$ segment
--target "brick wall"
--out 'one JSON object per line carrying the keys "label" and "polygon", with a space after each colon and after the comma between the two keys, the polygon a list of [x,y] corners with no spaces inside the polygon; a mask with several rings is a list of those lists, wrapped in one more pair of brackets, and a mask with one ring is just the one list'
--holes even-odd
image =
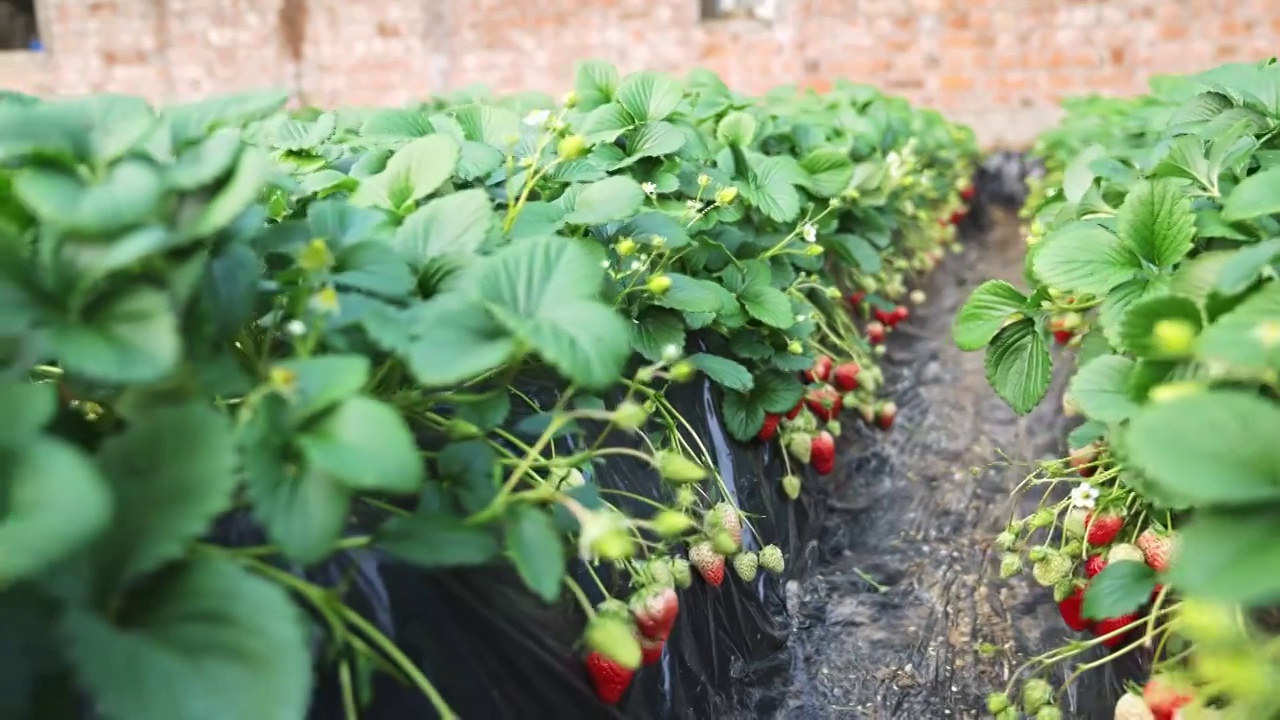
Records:
{"label": "brick wall", "polygon": [[0,52],[0,87],[39,93],[128,92],[162,101],[198,97],[217,91],[270,86],[288,88],[307,103],[393,104],[471,83],[484,83],[500,90],[532,89],[559,93],[570,86],[573,60],[590,56],[615,61],[623,70],[650,69],[679,72],[698,65],[718,71],[734,88],[757,92],[785,82],[821,87],[837,76],[870,82],[973,125],[986,145],[1020,145],[1055,119],[1058,99],[1087,91],[1125,95],[1141,91],[1152,72],[1192,72],[1224,62],[1259,59],[1280,51],[1280,0],[775,0],[776,20],[699,20],[700,0],[154,0],[37,0],[44,52]]}

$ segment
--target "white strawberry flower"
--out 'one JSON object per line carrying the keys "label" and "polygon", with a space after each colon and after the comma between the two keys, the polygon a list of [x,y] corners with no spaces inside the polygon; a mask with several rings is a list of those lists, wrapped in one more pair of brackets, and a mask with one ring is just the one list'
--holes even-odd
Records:
{"label": "white strawberry flower", "polygon": [[641,184],[641,188],[646,195],[652,196],[657,193],[657,186],[652,182],[646,182]]}
{"label": "white strawberry flower", "polygon": [[680,348],[674,344],[667,344],[662,350],[662,359],[668,362],[672,362],[680,358],[681,352]]}
{"label": "white strawberry flower", "polygon": [[524,122],[527,126],[536,127],[544,125],[550,117],[550,111],[545,110],[534,110],[528,113],[524,118]]}
{"label": "white strawberry flower", "polygon": [[601,267],[606,269],[610,268],[611,264],[609,260],[603,260],[599,263]]}
{"label": "white strawberry flower", "polygon": [[806,242],[812,243],[816,241],[817,237],[817,227],[812,223],[806,223],[802,229],[803,236]]}
{"label": "white strawberry flower", "polygon": [[1072,507],[1084,509],[1093,509],[1100,494],[1100,491],[1089,483],[1084,482],[1073,488],[1070,494],[1070,503]]}
{"label": "white strawberry flower", "polygon": [[307,328],[305,323],[298,319],[294,319],[286,323],[284,327],[285,331],[290,335],[297,337],[305,335],[307,332]]}

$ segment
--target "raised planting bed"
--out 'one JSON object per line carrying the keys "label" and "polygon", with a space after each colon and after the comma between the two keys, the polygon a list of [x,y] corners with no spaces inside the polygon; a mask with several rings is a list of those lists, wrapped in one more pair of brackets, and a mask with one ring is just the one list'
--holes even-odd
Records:
{"label": "raised planting bed", "polygon": [[151,719],[354,717],[711,717],[725,709],[735,664],[778,658],[785,640],[777,582],[805,570],[787,554],[813,539],[814,487],[833,470],[842,421],[890,429],[896,412],[876,362],[886,337],[911,313],[911,284],[956,245],[975,154],[970,132],[867,87],[842,84],[824,95],[785,90],[744,98],[704,71],[682,79],[585,62],[567,97],[463,95],[405,108],[284,111],[284,94],[251,92],[158,109],[123,95],[50,100],[0,96],[0,276],[4,471],[0,650],[11,659],[0,717]]}

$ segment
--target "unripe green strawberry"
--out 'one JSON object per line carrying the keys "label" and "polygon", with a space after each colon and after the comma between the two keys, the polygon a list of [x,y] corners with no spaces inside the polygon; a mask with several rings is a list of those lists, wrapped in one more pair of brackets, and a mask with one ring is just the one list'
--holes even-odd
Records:
{"label": "unripe green strawberry", "polygon": [[714,197],[716,203],[720,205],[728,205],[734,202],[739,193],[738,188],[729,186],[731,187],[724,187],[717,191]]}
{"label": "unripe green strawberry", "polygon": [[994,714],[998,714],[1011,707],[1011,703],[1009,698],[1005,693],[999,692],[989,694],[986,699],[988,711]]}
{"label": "unripe green strawberry", "polygon": [[1056,514],[1051,510],[1047,508],[1041,508],[1034,513],[1029,519],[1028,524],[1033,529],[1040,529],[1052,526],[1056,518]]}
{"label": "unripe green strawberry", "polygon": [[597,605],[596,610],[599,615],[606,616],[611,616],[617,618],[626,619],[630,619],[630,609],[626,603],[616,598],[609,598]]}
{"label": "unripe green strawberry", "polygon": [[650,293],[657,295],[663,295],[671,286],[673,281],[668,276],[659,274],[650,277],[646,282],[646,286]]}
{"label": "unripe green strawberry", "polygon": [[758,573],[759,564],[757,555],[753,552],[747,551],[737,553],[733,558],[733,566],[736,573],[744,582],[750,582],[754,581]]}
{"label": "unripe green strawberry", "polygon": [[663,557],[658,557],[645,564],[645,569],[652,580],[654,584],[665,587],[673,585],[673,577],[670,559]]}
{"label": "unripe green strawberry", "polygon": [[581,135],[567,135],[559,141],[557,147],[557,153],[559,157],[568,160],[576,159],[581,157],[586,153],[587,147],[586,141]]}
{"label": "unripe green strawberry", "polygon": [[1024,683],[1021,694],[1023,708],[1026,713],[1035,713],[1053,700],[1053,690],[1049,683],[1040,678],[1033,678]]}
{"label": "unripe green strawberry", "polygon": [[1085,528],[1085,524],[1089,511],[1083,508],[1071,508],[1065,515],[1063,521],[1063,529],[1067,534],[1077,538],[1082,538],[1086,535]]}
{"label": "unripe green strawberry", "polygon": [[740,547],[739,543],[735,541],[732,534],[725,530],[719,530],[709,537],[713,548],[720,555],[728,556],[738,551]]}
{"label": "unripe green strawberry", "polygon": [[793,433],[786,440],[786,446],[789,453],[800,462],[804,464],[808,464],[811,456],[812,443],[812,439],[809,435],[801,433]]}
{"label": "unripe green strawberry", "polygon": [[638,249],[638,245],[635,240],[629,237],[624,237],[616,243],[615,248],[620,256],[625,257],[632,255]]}
{"label": "unripe green strawberry", "polygon": [[1059,604],[1076,593],[1077,587],[1073,578],[1068,578],[1054,585],[1053,592],[1054,601]]}
{"label": "unripe green strawberry", "polygon": [[778,546],[770,544],[763,547],[758,554],[759,567],[774,575],[779,575],[783,573],[785,569],[785,561],[781,550]]}
{"label": "unripe green strawberry", "polygon": [[1040,562],[1049,556],[1053,549],[1041,545],[1030,548],[1027,554],[1029,560],[1034,563],[1036,562]]}
{"label": "unripe green strawberry", "polygon": [[683,558],[672,558],[670,566],[672,578],[675,586],[684,589],[691,587],[692,583],[692,574],[691,567],[688,561]]}
{"label": "unripe green strawberry", "polygon": [[621,430],[635,430],[643,426],[648,419],[649,414],[641,404],[630,401],[624,401],[615,408],[611,416],[612,423]]}
{"label": "unripe green strawberry", "polygon": [[675,496],[675,502],[678,507],[687,508],[697,505],[698,499],[697,493],[691,487],[685,486],[681,486],[677,488]]}
{"label": "unripe green strawberry", "polygon": [[1167,318],[1157,321],[1152,328],[1152,344],[1162,358],[1175,358],[1184,356],[1190,352],[1198,333],[1198,328],[1188,320],[1179,318]]}
{"label": "unripe green strawberry", "polygon": [[1107,555],[1108,563],[1120,562],[1127,561],[1132,562],[1145,563],[1145,556],[1141,550],[1137,546],[1126,543],[1120,543],[1111,547]]}
{"label": "unripe green strawberry", "polygon": [[682,383],[690,381],[696,377],[697,369],[689,360],[680,360],[672,365],[669,372],[673,381]]}
{"label": "unripe green strawberry", "polygon": [[623,668],[634,669],[640,667],[642,652],[633,624],[612,615],[596,615],[588,624],[584,634],[585,643],[588,648],[612,660]]}
{"label": "unripe green strawberry", "polygon": [[1072,560],[1063,554],[1056,552],[1052,552],[1043,559],[1033,565],[1032,574],[1035,579],[1041,586],[1048,587],[1055,585],[1068,577],[1074,567]]}
{"label": "unripe green strawberry", "polygon": [[1021,559],[1017,554],[1007,553],[1001,557],[999,574],[1001,579],[1009,579],[1019,574],[1022,570],[1022,564]]}
{"label": "unripe green strawberry", "polygon": [[797,476],[793,474],[788,474],[781,479],[781,483],[784,493],[789,499],[794,500],[799,497],[801,489],[801,479]]}
{"label": "unripe green strawberry", "polygon": [[731,535],[735,543],[740,543],[742,535],[742,522],[738,511],[732,504],[725,502],[719,502],[706,515],[704,519],[704,532],[709,534],[719,529],[727,530]]}
{"label": "unripe green strawberry", "polygon": [[695,483],[707,478],[707,472],[702,466],[676,451],[659,451],[655,456],[656,466],[663,479],[676,484]]}
{"label": "unripe green strawberry", "polygon": [[1036,715],[1034,720],[1062,720],[1062,714],[1060,710],[1054,706],[1050,705],[1045,706],[1040,708]]}
{"label": "unripe green strawberry", "polygon": [[650,520],[653,530],[663,538],[673,538],[678,537],[688,532],[695,527],[695,522],[684,513],[676,510],[662,510],[655,514]]}
{"label": "unripe green strawberry", "polygon": [[1006,530],[997,535],[994,541],[995,546],[999,549],[1006,552],[1012,550],[1017,542],[1017,535]]}

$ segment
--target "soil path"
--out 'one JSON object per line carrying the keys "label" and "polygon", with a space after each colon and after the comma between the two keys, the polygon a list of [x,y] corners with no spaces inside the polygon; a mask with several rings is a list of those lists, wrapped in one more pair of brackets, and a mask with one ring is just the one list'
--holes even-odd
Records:
{"label": "soil path", "polygon": [[[985,380],[982,353],[962,353],[950,342],[950,321],[972,288],[989,278],[1006,278],[1019,286],[1024,246],[1014,217],[994,209],[989,231],[933,273],[928,301],[890,342],[888,382],[901,410],[893,432],[873,437],[858,423],[847,424],[845,470],[829,489],[828,514],[821,537],[810,548],[816,570],[807,581],[786,588],[793,623],[791,673],[777,719],[858,718],[921,720],[986,717],[985,694],[1004,683],[1025,658],[1055,646],[1067,633],[1048,592],[1027,581],[1002,582],[995,574],[990,540],[1009,518],[1008,493],[1028,472],[1026,464],[1058,455],[1065,432],[1057,402],[1047,402],[1029,416],[1019,417],[992,393]],[[1109,674],[1075,690],[1062,708],[1067,718],[1110,718],[1117,680]]]}

